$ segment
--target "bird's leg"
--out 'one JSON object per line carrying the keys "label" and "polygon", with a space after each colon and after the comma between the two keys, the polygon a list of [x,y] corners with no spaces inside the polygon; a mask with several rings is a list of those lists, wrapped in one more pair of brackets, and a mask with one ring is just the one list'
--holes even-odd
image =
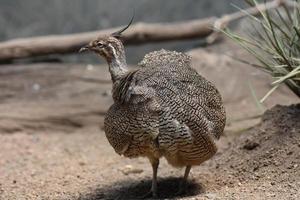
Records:
{"label": "bird's leg", "polygon": [[180,183],[178,192],[175,194],[180,195],[185,193],[187,188],[186,189],[187,185],[187,181],[189,173],[191,169],[191,167],[192,166],[188,165],[185,170],[184,176]]}
{"label": "bird's leg", "polygon": [[143,198],[152,197],[150,196],[155,197],[157,197],[157,174],[159,163],[159,159],[153,158],[154,159],[150,159],[150,160],[152,167],[153,172],[152,183],[151,190],[142,197]]}
{"label": "bird's leg", "polygon": [[157,174],[159,163],[159,159],[155,159],[155,160],[151,162],[153,171],[152,184],[151,189],[153,198],[154,197],[158,196],[157,195]]}
{"label": "bird's leg", "polygon": [[186,184],[188,177],[189,173],[191,169],[191,167],[189,164],[187,167],[186,165],[185,174],[184,172],[183,182],[185,182]]}

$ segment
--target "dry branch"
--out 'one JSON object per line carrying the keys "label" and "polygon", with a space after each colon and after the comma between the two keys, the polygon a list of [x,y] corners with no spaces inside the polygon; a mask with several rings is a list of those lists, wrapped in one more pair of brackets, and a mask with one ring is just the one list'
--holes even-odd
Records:
{"label": "dry branch", "polygon": [[288,0],[273,0],[273,1],[265,3],[259,4],[257,6],[251,7],[247,9],[230,14],[225,15],[215,21],[213,26],[215,30],[214,31],[206,40],[209,44],[214,42],[219,36],[220,30],[225,28],[229,25],[228,24],[232,22],[240,19],[249,15],[257,15],[261,12],[277,8],[283,5],[290,6],[288,7],[292,6],[291,2]]}
{"label": "dry branch", "polygon": [[[31,57],[52,54],[59,54],[72,53],[78,51],[80,47],[81,47],[97,37],[105,36],[115,31],[117,29],[107,29],[107,30],[65,35],[58,35],[37,37],[20,39],[16,39],[0,43],[0,61],[12,60],[13,59]],[[177,40],[197,38],[204,38],[213,32],[211,26],[216,18],[209,18],[207,19],[195,20],[179,23],[152,24],[140,23],[133,25],[123,34],[125,44],[138,44],[163,41],[172,40]]]}

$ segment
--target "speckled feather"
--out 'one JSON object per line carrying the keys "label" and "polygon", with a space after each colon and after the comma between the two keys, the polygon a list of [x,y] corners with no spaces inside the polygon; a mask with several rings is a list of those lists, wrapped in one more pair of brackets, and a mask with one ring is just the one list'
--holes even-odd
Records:
{"label": "speckled feather", "polygon": [[213,156],[217,150],[215,144],[214,139],[219,138],[223,131],[225,124],[225,112],[220,95],[214,85],[198,74],[191,66],[190,57],[182,53],[162,50],[148,53],[139,64],[140,68],[136,70],[128,72],[113,84],[113,95],[114,103],[107,113],[105,120],[105,130],[107,138],[117,153],[130,157],[145,156],[151,158],[158,158],[162,156],[166,157],[170,164],[176,166],[197,165]]}

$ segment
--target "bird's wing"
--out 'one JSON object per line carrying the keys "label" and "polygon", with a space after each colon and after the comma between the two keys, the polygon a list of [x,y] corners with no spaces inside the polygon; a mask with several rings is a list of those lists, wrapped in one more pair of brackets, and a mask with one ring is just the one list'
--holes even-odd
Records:
{"label": "bird's wing", "polygon": [[157,95],[156,94],[157,81],[162,78],[166,75],[171,74],[175,76],[174,78],[180,79],[184,78],[189,81],[189,77],[185,77],[186,70],[194,70],[190,68],[191,62],[191,57],[183,53],[172,51],[168,51],[163,49],[159,51],[154,51],[149,53],[145,55],[144,59],[139,63],[140,69],[129,73],[123,78],[116,94],[118,95],[117,99],[121,102],[127,103],[131,103],[135,104],[148,101],[152,101],[152,103],[155,103]]}
{"label": "bird's wing", "polygon": [[142,103],[138,105],[137,104],[127,105],[123,104],[115,103],[110,108],[106,114],[104,125],[105,134],[109,142],[118,154],[122,154],[128,157],[135,157],[143,153],[143,151],[153,144],[154,144],[158,135],[158,131],[159,121],[158,114],[149,109],[149,108],[146,104]]}
{"label": "bird's wing", "polygon": [[[185,70],[194,70],[190,68],[191,62],[191,57],[183,53],[172,51],[168,51],[161,49],[163,50],[151,52],[145,55],[144,59],[139,63],[140,69],[129,75],[130,78],[130,84],[127,85],[126,91],[123,95],[122,99],[128,103],[136,103],[148,101],[156,101],[155,98],[157,97],[156,92],[156,87],[158,86],[157,81],[167,75],[173,76],[173,74],[175,79],[184,78]],[[186,77],[186,80],[189,80],[189,77]],[[126,81],[127,84],[129,81]],[[177,75],[182,74],[179,76]]]}
{"label": "bird's wing", "polygon": [[[146,55],[143,61],[141,63],[145,66],[135,72],[131,80],[123,97],[125,103],[134,105],[146,102],[151,110],[158,112],[164,112],[166,109],[171,111],[172,116],[191,128],[193,133],[196,134],[209,133],[217,138],[222,134],[224,128],[225,116],[225,112],[221,102],[221,98],[216,88],[208,81],[191,68],[190,59],[184,54],[162,50],[160,51],[151,53]],[[173,61],[169,61],[170,57],[172,57]],[[156,59],[151,60],[154,56]]]}
{"label": "bird's wing", "polygon": [[[143,85],[147,90],[152,90],[151,97],[159,106],[159,111],[163,112],[166,110],[172,114],[174,119],[178,119],[181,123],[185,123],[191,129],[194,134],[199,134],[208,133],[218,138],[223,131],[225,114],[221,101],[221,98],[216,88],[210,82],[205,79],[189,66],[178,66],[178,63],[169,63],[159,67],[149,67],[144,70],[140,70],[136,75],[140,78],[136,85]],[[147,98],[141,98],[145,100]]]}

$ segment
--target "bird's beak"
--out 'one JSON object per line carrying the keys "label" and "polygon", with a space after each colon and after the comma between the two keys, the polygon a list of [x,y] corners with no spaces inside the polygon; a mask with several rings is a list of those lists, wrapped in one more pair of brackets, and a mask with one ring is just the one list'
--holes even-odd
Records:
{"label": "bird's beak", "polygon": [[90,49],[90,46],[88,45],[84,46],[79,50],[79,53],[86,51]]}

